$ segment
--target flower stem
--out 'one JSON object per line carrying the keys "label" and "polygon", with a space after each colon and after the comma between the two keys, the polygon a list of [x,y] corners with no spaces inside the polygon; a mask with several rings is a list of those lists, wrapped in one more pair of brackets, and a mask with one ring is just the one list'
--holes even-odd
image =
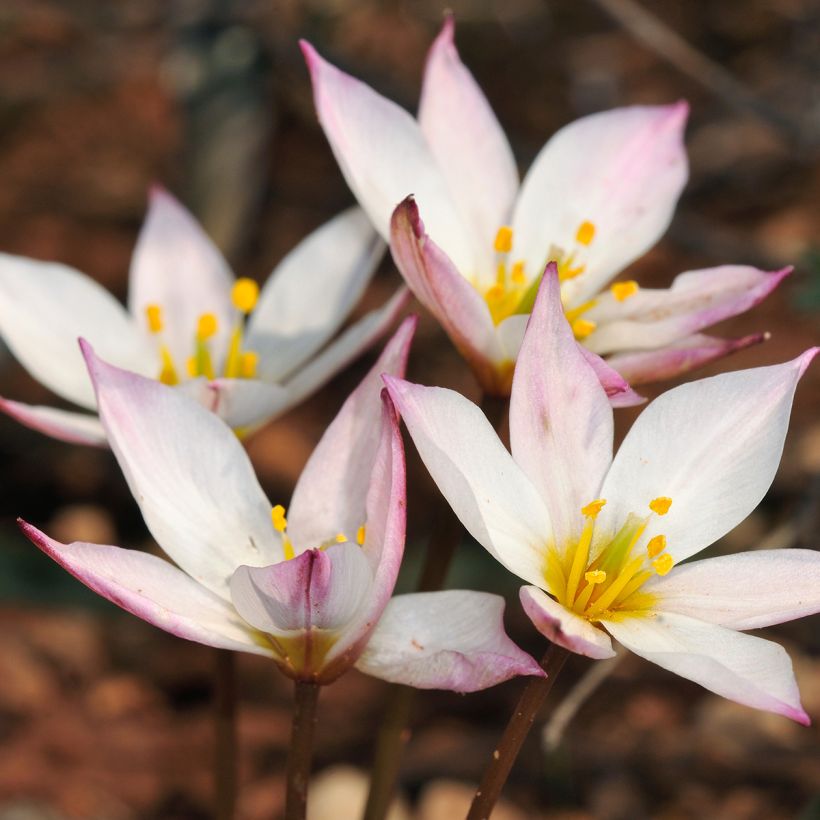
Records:
{"label": "flower stem", "polygon": [[[389,690],[383,718],[377,740],[368,798],[362,820],[384,820],[391,804],[404,750],[410,736],[408,725],[416,692],[414,688],[394,683]],[[452,559],[462,536],[461,524],[444,497],[438,494],[432,520],[432,533],[427,546],[425,560],[417,587],[420,592],[435,591],[443,588]],[[501,437],[506,417],[507,399],[483,394],[480,406]]]}
{"label": "flower stem", "polygon": [[306,815],[308,786],[311,768],[314,732],[317,719],[317,705],[320,686],[316,682],[295,681],[294,704],[290,747],[288,755],[285,820],[305,820]]}
{"label": "flower stem", "polygon": [[552,644],[540,662],[547,675],[545,678],[530,678],[484,773],[467,816],[467,820],[488,820],[505,784],[514,763],[542,705],[550,691],[569,654],[568,650]]}
{"label": "flower stem", "polygon": [[236,687],[236,659],[233,651],[224,649],[215,649],[214,690],[214,729],[215,743],[214,768],[215,816],[216,820],[234,820],[237,791]]}

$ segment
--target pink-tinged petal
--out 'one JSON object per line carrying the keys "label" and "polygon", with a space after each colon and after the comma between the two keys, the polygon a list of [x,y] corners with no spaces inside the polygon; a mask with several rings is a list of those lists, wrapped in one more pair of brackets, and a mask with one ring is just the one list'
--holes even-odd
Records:
{"label": "pink-tinged petal", "polygon": [[700,334],[696,334],[659,350],[628,352],[614,355],[607,358],[607,363],[627,381],[636,385],[676,378],[681,375],[718,359],[767,340],[769,334],[757,333],[734,339],[721,339]]}
{"label": "pink-tinged petal", "polygon": [[281,414],[292,405],[290,392],[284,387],[254,379],[233,379],[221,378],[213,380],[198,378],[181,383],[176,389],[190,396],[220,418],[235,431],[245,434],[257,428],[264,423]]}
{"label": "pink-tinged petal", "polygon": [[481,592],[449,590],[445,591],[400,595],[390,600],[378,625],[356,665],[360,671],[388,681],[425,689],[444,689],[464,693],[482,690],[519,675],[544,676],[544,672],[535,660],[516,646],[505,633],[503,624],[504,600],[499,596]]}
{"label": "pink-tinged petal", "polygon": [[606,361],[580,344],[580,349],[587,362],[594,371],[609,400],[610,406],[614,408],[634,406],[645,403],[646,399],[633,390],[628,380],[624,376],[611,366],[610,362]]}
{"label": "pink-tinged petal", "polygon": [[454,391],[435,387],[425,387],[398,379],[386,378],[385,382],[424,463],[442,493],[470,534],[509,570],[530,583],[542,583],[546,548],[552,537],[549,513],[537,490],[504,447],[487,419],[477,406]]}
{"label": "pink-tinged petal", "polygon": [[622,351],[652,350],[672,344],[718,322],[750,309],[763,300],[791,271],[791,266],[771,273],[747,266],[723,266],[680,274],[669,289],[642,289],[620,303],[611,292],[604,293],[584,316],[598,324],[597,329],[583,341],[587,347],[600,354]]}
{"label": "pink-tinged petal", "polygon": [[[233,275],[220,252],[193,217],[172,195],[155,185],[150,192],[148,212],[135,248],[130,267],[128,305],[133,318],[148,332],[146,309],[150,304],[161,307],[163,323],[162,339],[169,349],[179,369],[184,368],[187,360],[192,354],[198,319],[202,314],[211,313],[217,317],[218,329],[212,341],[213,352],[226,350],[228,336],[236,319],[230,300]],[[220,359],[214,363],[219,368],[222,364]]]}
{"label": "pink-tinged petal", "polygon": [[492,243],[498,229],[509,221],[511,209],[518,189],[518,175],[515,160],[508,141],[483,93],[470,72],[462,63],[454,43],[454,21],[452,15],[447,15],[442,30],[431,47],[427,60],[418,117],[421,129],[448,184],[450,191],[486,258],[492,260]]}
{"label": "pink-tinged petal", "polygon": [[320,122],[346,181],[378,232],[387,240],[389,236],[391,215],[397,204],[410,194],[415,194],[422,205],[432,233],[461,270],[474,270],[476,256],[474,243],[452,199],[446,182],[416,121],[407,111],[378,94],[365,84],[344,73],[323,59],[310,44],[302,40],[301,45],[312,79],[315,105]]}
{"label": "pink-tinged petal", "polygon": [[520,600],[525,612],[537,630],[552,642],[574,653],[595,659],[611,658],[616,654],[612,647],[610,638],[604,631],[596,627],[558,603],[538,587],[529,586],[520,588]]}
{"label": "pink-tinged petal", "polygon": [[22,531],[40,549],[93,591],[138,617],[176,636],[211,646],[272,656],[273,651],[269,643],[240,619],[232,606],[167,561],[149,554],[112,546],[78,542],[66,545],[52,539],[28,523],[19,521]]}
{"label": "pink-tinged petal", "polygon": [[806,616],[820,611],[820,552],[801,549],[780,549],[749,552],[697,561],[677,567],[665,577],[655,579],[646,589],[658,597],[657,609],[667,612],[675,612],[732,629],[756,629]]}
{"label": "pink-tinged petal", "polygon": [[744,705],[782,715],[808,726],[810,721],[802,707],[790,659],[784,649],[777,644],[679,614],[658,613],[603,622],[613,637],[631,651],[671,672],[698,683],[710,691]]}
{"label": "pink-tinged petal", "polygon": [[271,506],[258,483],[249,460],[236,435],[221,420],[181,391],[108,365],[99,359],[87,344],[82,343],[96,391],[100,416],[111,446],[152,535],[169,556],[192,578],[227,599],[229,578],[240,564],[263,566],[283,559],[281,542],[271,523]]}
{"label": "pink-tinged petal", "polygon": [[281,381],[311,357],[338,331],[361,296],[385,251],[385,246],[360,208],[351,208],[318,228],[292,250],[272,272],[261,292],[258,303],[249,321],[246,347],[259,355],[258,376],[269,382]]}
{"label": "pink-tinged petal", "polygon": [[294,406],[322,387],[331,378],[354,360],[386,333],[396,322],[408,304],[410,297],[409,291],[403,286],[381,307],[370,312],[348,328],[309,363],[297,371],[284,384],[290,395],[289,406]]}
{"label": "pink-tinged petal", "polygon": [[88,338],[111,360],[128,369],[148,375],[155,375],[159,370],[160,361],[146,339],[120,303],[106,290],[91,278],[67,266],[0,254],[0,333],[17,359],[34,377],[63,398],[89,409],[94,408],[94,392],[76,341],[81,336]]}
{"label": "pink-tinged petal", "polygon": [[297,552],[329,542],[340,532],[352,540],[366,519],[366,502],[377,452],[382,437],[378,433],[383,413],[380,395],[383,388],[382,373],[404,376],[410,346],[417,324],[417,317],[410,317],[403,322],[369,372],[348,398],[316,447],[301,474],[294,490],[288,513],[288,533]]}
{"label": "pink-tinged petal", "polygon": [[[528,270],[542,270],[552,245],[567,253],[578,251],[576,263],[585,265],[584,273],[565,284],[565,302],[573,307],[596,295],[604,283],[648,250],[666,230],[689,172],[682,136],[689,107],[683,102],[672,105],[651,107],[635,106],[598,113],[578,120],[559,130],[542,149],[524,180],[513,218],[516,257],[524,257]],[[595,225],[594,237],[588,246],[577,245],[576,234],[585,221]]]}
{"label": "pink-tinged petal", "polygon": [[45,406],[34,406],[10,400],[0,397],[0,410],[29,428],[37,431],[56,439],[70,443],[101,447],[107,447],[107,441],[104,429],[96,416],[73,412]]}
{"label": "pink-tinged petal", "polygon": [[462,355],[470,365],[485,390],[494,394],[499,393],[499,369],[511,369],[511,364],[501,347],[487,304],[470,282],[461,275],[449,257],[427,234],[415,198],[409,197],[396,208],[392,218],[390,246],[393,259],[409,287],[440,323]]}
{"label": "pink-tinged petal", "polygon": [[604,482],[600,495],[608,500],[596,522],[596,537],[600,543],[621,528],[629,513],[648,514],[648,505],[655,497],[664,496],[672,499],[671,509],[664,515],[651,517],[645,535],[665,534],[669,553],[677,563],[715,542],[749,515],[767,492],[778,467],[797,381],[818,350],[813,349],[785,364],[728,373],[676,387],[650,403],[629,431]]}
{"label": "pink-tinged petal", "polygon": [[577,541],[584,523],[581,508],[598,497],[598,490],[612,459],[613,435],[613,415],[607,395],[576,341],[564,314],[556,265],[550,262],[545,272],[521,348],[514,374],[510,404],[510,438],[513,458],[538,490],[549,511],[555,542],[559,550]]}

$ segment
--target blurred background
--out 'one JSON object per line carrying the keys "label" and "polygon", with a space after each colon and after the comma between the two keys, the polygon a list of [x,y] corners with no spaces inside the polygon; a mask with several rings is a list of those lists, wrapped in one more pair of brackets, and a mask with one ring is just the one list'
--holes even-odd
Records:
{"label": "blurred background", "polygon": [[[129,259],[145,209],[148,185],[159,180],[192,208],[240,274],[261,279],[299,239],[352,201],[316,121],[297,38],[306,36],[331,60],[414,111],[426,52],[442,21],[443,3],[261,0],[2,0],[0,13],[0,250],[73,265],[124,297]],[[717,329],[727,337],[768,329],[772,339],[704,372],[781,362],[817,342],[820,308],[820,5],[816,0],[654,1],[649,19],[628,0],[453,0],[459,48],[506,128],[523,172],[551,132],[578,116],[618,105],[689,100],[691,178],[669,232],[629,274],[645,285],[664,286],[680,271],[731,262],[775,269],[793,263],[797,270],[763,305]],[[62,541],[89,540],[155,550],[110,453],[52,442],[4,417],[0,419],[0,820],[209,818],[211,749],[210,649],[177,640],[117,610],[83,588],[20,536],[13,521],[20,514]],[[820,730],[733,705],[634,657],[626,659],[547,749],[535,730],[513,774],[498,818],[820,818]],[[514,681],[477,696],[429,694],[418,699],[395,818],[457,818],[522,686]],[[767,547],[816,547],[820,477],[820,367],[812,368],[800,386],[782,467],[765,503],[711,552]],[[356,771],[329,766],[368,767],[386,686],[353,671],[321,695],[314,817],[343,820],[361,787]],[[291,687],[269,662],[241,657],[241,818],[271,818],[281,810]],[[372,354],[250,442],[250,453],[271,500],[286,503],[297,475],[328,421],[373,359]],[[507,593],[507,627],[521,644],[539,656],[544,644],[519,612],[514,579],[465,539],[448,583]],[[424,315],[411,360],[410,378],[476,395],[477,389],[443,333]],[[820,617],[767,630],[791,651],[808,714],[820,721]],[[413,588],[436,492],[410,448],[409,556],[400,584]],[[0,355],[0,394],[36,404],[54,400],[3,351]],[[400,281],[386,261],[359,310],[379,305]],[[573,657],[552,693],[558,704],[588,667]]]}

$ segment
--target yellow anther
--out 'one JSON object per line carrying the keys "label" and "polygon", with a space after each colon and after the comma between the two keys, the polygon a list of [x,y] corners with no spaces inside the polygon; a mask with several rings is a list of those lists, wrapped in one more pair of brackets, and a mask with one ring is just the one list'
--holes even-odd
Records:
{"label": "yellow anther", "polygon": [[494,248],[497,253],[509,253],[512,247],[513,231],[511,227],[507,226],[501,226],[496,235],[494,243]]}
{"label": "yellow anther", "polygon": [[242,378],[250,379],[255,378],[258,364],[258,353],[251,351],[246,351],[241,354],[240,367],[240,374]]}
{"label": "yellow anther", "polygon": [[239,278],[232,287],[231,298],[234,307],[243,313],[247,314],[251,312],[256,305],[259,294],[259,286],[255,281],[249,278]]}
{"label": "yellow anther", "polygon": [[335,537],[334,539],[336,543],[345,543],[347,540],[346,536],[342,533],[338,533]]}
{"label": "yellow anther", "polygon": [[277,505],[272,508],[271,512],[272,522],[275,530],[279,532],[284,532],[287,527],[287,520],[285,514],[285,508],[281,505]]}
{"label": "yellow anther", "polygon": [[495,284],[489,288],[486,292],[485,297],[487,301],[497,301],[503,298],[505,293],[503,286],[498,284]]}
{"label": "yellow anther", "polygon": [[366,529],[365,525],[363,525],[358,528],[356,536],[356,541],[359,546],[363,545],[365,541]]}
{"label": "yellow anther", "polygon": [[588,584],[594,585],[603,583],[606,580],[607,576],[606,572],[602,570],[593,570],[585,573],[584,577]]}
{"label": "yellow anther", "polygon": [[218,327],[217,317],[212,313],[206,313],[199,316],[197,327],[197,340],[204,341],[210,338],[216,334]]}
{"label": "yellow anther", "polygon": [[637,282],[632,280],[614,283],[610,289],[614,297],[618,302],[622,302],[634,295],[639,291],[639,286]]}
{"label": "yellow anther", "polygon": [[664,554],[652,562],[652,565],[659,576],[665,576],[672,568],[675,562],[670,554]]}
{"label": "yellow anther", "polygon": [[653,537],[648,543],[646,549],[649,558],[655,558],[665,550],[666,546],[666,538],[662,533]]}
{"label": "yellow anther", "polygon": [[514,284],[518,285],[522,285],[526,283],[526,276],[524,271],[525,265],[524,261],[519,260],[514,263],[511,272],[511,279]]}
{"label": "yellow anther", "polygon": [[150,304],[146,306],[145,311],[150,332],[153,334],[157,334],[163,331],[163,327],[162,310],[160,306],[156,304]]}
{"label": "yellow anther", "polygon": [[580,318],[571,323],[573,333],[577,339],[583,339],[587,337],[595,331],[598,325],[593,321]]}
{"label": "yellow anther", "polygon": [[607,503],[605,499],[597,499],[584,506],[581,510],[582,515],[593,519],[597,517],[601,510]]}
{"label": "yellow anther", "polygon": [[195,356],[187,357],[186,364],[186,369],[188,374],[191,378],[195,378],[199,375],[197,363],[197,360]]}
{"label": "yellow anther", "polygon": [[583,221],[579,227],[576,234],[576,241],[581,244],[587,246],[593,241],[596,230],[595,225],[589,221]]}
{"label": "yellow anther", "polygon": [[665,515],[669,510],[672,503],[672,499],[668,497],[657,497],[650,502],[649,506],[652,511],[661,516]]}

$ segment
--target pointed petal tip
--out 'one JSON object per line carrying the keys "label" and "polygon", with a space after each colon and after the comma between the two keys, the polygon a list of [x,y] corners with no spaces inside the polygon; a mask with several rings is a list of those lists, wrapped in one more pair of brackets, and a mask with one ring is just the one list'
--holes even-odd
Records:
{"label": "pointed petal tip", "polygon": [[323,60],[311,43],[307,40],[303,38],[299,38],[298,44],[309,69],[312,72],[314,66]]}
{"label": "pointed petal tip", "polygon": [[811,719],[802,707],[800,709],[790,710],[787,716],[796,722],[806,727],[813,725]]}
{"label": "pointed petal tip", "polygon": [[425,234],[425,230],[414,195],[410,194],[396,206],[391,217],[391,231],[402,231],[402,220],[406,221],[410,226],[416,239],[421,239]]}
{"label": "pointed petal tip", "polygon": [[799,377],[802,377],[806,370],[820,350],[820,347],[815,346],[807,350],[793,361],[795,362],[798,368]]}

